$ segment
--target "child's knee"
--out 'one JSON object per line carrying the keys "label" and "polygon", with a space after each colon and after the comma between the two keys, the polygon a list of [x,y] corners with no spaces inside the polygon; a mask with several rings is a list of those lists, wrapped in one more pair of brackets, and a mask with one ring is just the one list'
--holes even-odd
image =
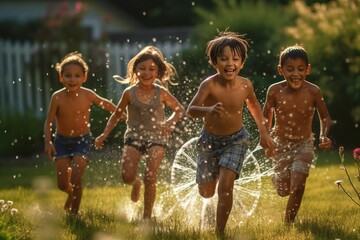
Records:
{"label": "child's knee", "polygon": [[199,190],[199,194],[204,198],[212,198],[210,197],[214,196],[215,192],[215,187],[213,187],[207,184],[203,185],[199,185],[198,188]]}
{"label": "child's knee", "polygon": [[276,177],[273,177],[272,180],[274,186],[279,196],[283,197],[291,195],[290,194],[290,183],[287,181],[285,181]]}
{"label": "child's knee", "polygon": [[127,184],[132,185],[137,179],[137,178],[136,174],[132,174],[125,172],[127,171],[122,171],[122,175],[121,176],[124,183]]}
{"label": "child's knee", "polygon": [[125,184],[129,184],[130,185],[134,183],[136,179],[136,177],[127,175],[122,175],[122,179]]}
{"label": "child's knee", "polygon": [[210,198],[214,195],[215,191],[211,192],[206,190],[199,190],[199,194],[204,198]]}
{"label": "child's knee", "polygon": [[279,196],[284,197],[289,196],[290,194],[290,189],[288,188],[278,188],[276,189]]}
{"label": "child's knee", "polygon": [[67,192],[69,191],[71,187],[70,183],[64,182],[58,182],[57,185],[58,189],[62,191]]}

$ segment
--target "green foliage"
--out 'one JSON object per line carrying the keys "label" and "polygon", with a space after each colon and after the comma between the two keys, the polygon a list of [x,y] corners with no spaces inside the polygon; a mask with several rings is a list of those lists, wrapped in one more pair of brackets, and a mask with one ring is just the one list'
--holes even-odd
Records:
{"label": "green foliage", "polygon": [[0,145],[0,156],[29,156],[39,152],[42,146],[43,121],[37,118],[31,113],[28,113],[24,115],[16,114],[9,114],[4,117],[0,118],[0,136],[1,140]]}
{"label": "green foliage", "polygon": [[298,17],[295,25],[290,27],[286,28],[286,33],[290,37],[291,42],[296,41],[304,45],[308,52],[312,67],[312,71],[309,78],[314,82],[318,84],[322,89],[332,117],[337,123],[332,130],[342,144],[348,144],[352,145],[359,139],[359,129],[355,123],[360,121],[360,54],[360,33],[359,29],[360,13],[360,2],[356,0],[337,0],[324,4],[316,3],[310,6],[301,1],[294,2],[294,8],[297,12]]}

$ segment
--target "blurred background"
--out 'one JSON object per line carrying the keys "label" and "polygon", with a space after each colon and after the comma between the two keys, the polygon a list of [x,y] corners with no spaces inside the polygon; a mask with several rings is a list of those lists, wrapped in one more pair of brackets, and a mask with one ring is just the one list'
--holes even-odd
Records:
{"label": "blurred background", "polygon": [[[175,65],[178,72],[178,86],[171,86],[170,91],[187,107],[202,79],[214,73],[205,54],[205,43],[215,36],[219,31],[227,30],[245,34],[250,43],[249,57],[241,74],[253,81],[258,100],[263,104],[268,86],[283,79],[277,73],[279,52],[288,45],[301,44],[307,49],[312,69],[308,80],[320,86],[330,113],[335,123],[330,133],[335,150],[340,146],[351,149],[360,145],[360,2],[356,0],[310,1],[266,0],[151,0],[115,0],[81,1],[61,0],[55,1],[11,0],[2,0],[0,7],[0,158],[27,157],[43,155],[43,126],[51,94],[62,87],[54,67],[67,52],[74,51],[81,52],[90,67],[89,77],[84,86],[95,90],[99,95],[111,99],[117,103],[125,86],[114,81],[112,76],[116,74],[126,76],[126,63],[141,49],[147,45],[154,45],[160,48],[169,62]],[[185,119],[180,125],[176,135],[173,148],[177,148],[190,137],[196,135],[199,123]],[[92,112],[91,127],[95,137],[104,128],[108,115],[101,110],[93,108]],[[125,124],[119,124],[108,141],[112,145],[121,146]],[[314,123],[314,131],[317,135],[319,126],[316,115]],[[247,116],[250,128],[256,129]]]}

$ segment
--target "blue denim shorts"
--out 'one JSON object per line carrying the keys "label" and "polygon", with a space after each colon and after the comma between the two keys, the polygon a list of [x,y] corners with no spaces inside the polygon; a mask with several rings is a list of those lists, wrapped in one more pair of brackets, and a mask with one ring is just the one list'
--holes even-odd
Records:
{"label": "blue denim shorts", "polygon": [[210,182],[216,180],[219,174],[220,166],[230,169],[236,173],[236,178],[239,178],[240,172],[248,149],[250,145],[250,135],[244,126],[240,131],[228,136],[218,136],[210,134],[203,130],[197,143],[197,153],[198,151],[197,165],[196,182],[201,184],[202,183]]}
{"label": "blue denim shorts", "polygon": [[88,155],[90,151],[93,144],[92,135],[91,133],[85,134],[87,135],[76,137],[69,137],[56,134],[54,140],[54,145],[57,153],[54,158],[55,160],[63,158],[68,158],[77,155],[83,156],[86,160],[88,157]]}

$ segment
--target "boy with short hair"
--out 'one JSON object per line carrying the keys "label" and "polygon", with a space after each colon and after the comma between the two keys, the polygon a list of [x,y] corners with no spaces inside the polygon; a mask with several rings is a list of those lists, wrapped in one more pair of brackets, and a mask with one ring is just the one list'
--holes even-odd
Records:
{"label": "boy with short hair", "polygon": [[250,135],[243,125],[243,107],[245,102],[258,127],[260,138],[260,145],[271,150],[274,144],[266,128],[260,105],[254,92],[253,86],[250,80],[238,75],[244,65],[247,56],[248,44],[242,35],[232,32],[220,32],[218,36],[208,42],[206,50],[210,63],[218,72],[204,80],[200,85],[198,91],[190,103],[187,111],[190,117],[195,118],[203,118],[204,124],[197,146],[198,152],[196,181],[197,181],[200,195],[205,198],[213,197],[217,184],[218,200],[216,219],[216,231],[219,235],[223,235],[228,218],[232,208],[233,198],[233,191],[234,181],[239,177],[242,166],[249,144]]}
{"label": "boy with short hair", "polygon": [[[285,214],[285,223],[293,223],[300,207],[305,188],[306,180],[308,176],[311,165],[315,157],[314,148],[314,135],[312,131],[313,118],[316,110],[318,112],[320,124],[320,142],[319,147],[322,149],[329,149],[332,143],[328,135],[332,122],[324,101],[321,89],[317,86],[307,81],[306,78],[310,73],[310,66],[306,50],[302,47],[297,45],[288,47],[281,52],[278,68],[279,74],[283,76],[286,80],[271,85],[268,90],[263,112],[266,122],[267,127],[276,144],[276,148],[273,150],[269,149],[265,151],[266,155],[272,159],[275,166],[274,171],[273,182],[277,191],[280,196],[289,196]],[[273,116],[275,119],[274,125],[272,124]]]}

